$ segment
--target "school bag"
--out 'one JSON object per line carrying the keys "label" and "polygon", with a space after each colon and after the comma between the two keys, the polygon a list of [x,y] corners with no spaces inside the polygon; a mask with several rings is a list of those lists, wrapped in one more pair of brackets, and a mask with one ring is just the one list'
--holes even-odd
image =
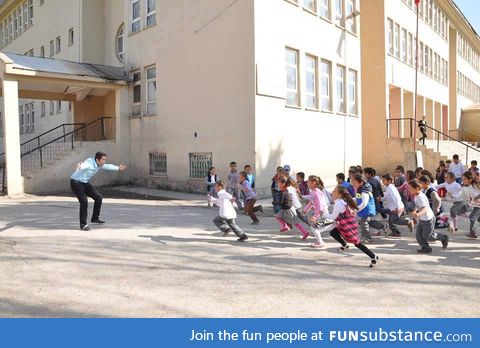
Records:
{"label": "school bag", "polygon": [[280,202],[281,209],[287,210],[292,208],[293,204],[292,198],[290,193],[286,191],[284,192],[282,192],[282,197],[281,204]]}
{"label": "school bag", "polygon": [[358,224],[355,218],[350,209],[347,206],[344,213],[339,214],[336,220],[337,222],[337,228],[345,241],[351,243],[356,244],[360,243],[358,232]]}

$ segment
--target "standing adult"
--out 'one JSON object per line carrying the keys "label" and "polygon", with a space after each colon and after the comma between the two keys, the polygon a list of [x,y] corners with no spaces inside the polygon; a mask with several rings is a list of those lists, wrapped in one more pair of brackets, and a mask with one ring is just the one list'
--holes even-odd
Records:
{"label": "standing adult", "polygon": [[419,130],[423,137],[419,138],[419,142],[422,142],[423,145],[425,145],[425,139],[427,138],[427,134],[426,132],[427,128],[426,127],[426,122],[425,117],[424,115],[423,119],[418,121],[418,126]]}
{"label": "standing adult", "polygon": [[99,218],[102,202],[102,196],[94,186],[90,184],[90,181],[95,174],[101,169],[115,171],[125,171],[127,167],[123,162],[118,166],[110,164],[106,164],[106,154],[103,152],[97,152],[94,158],[89,158],[84,161],[77,164],[76,171],[71,176],[70,184],[72,190],[76,196],[80,204],[80,229],[86,231],[91,230],[87,223],[88,207],[88,201],[87,196],[92,198],[94,201],[94,208],[91,220],[92,223],[106,223]]}
{"label": "standing adult", "polygon": [[461,185],[463,183],[462,180],[462,176],[465,171],[465,167],[459,159],[459,158],[458,154],[454,154],[453,157],[453,162],[449,164],[448,171],[454,174],[455,176],[455,181]]}

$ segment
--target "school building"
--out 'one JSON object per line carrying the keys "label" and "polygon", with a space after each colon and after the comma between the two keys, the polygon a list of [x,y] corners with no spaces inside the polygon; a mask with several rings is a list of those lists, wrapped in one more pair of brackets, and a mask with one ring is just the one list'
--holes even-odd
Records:
{"label": "school building", "polygon": [[[226,178],[229,161],[253,165],[257,178],[257,189],[261,195],[267,194],[277,165],[289,164],[293,171],[322,175],[328,185],[333,185],[336,172],[346,172],[350,164],[373,165],[384,171],[403,161],[412,141],[406,119],[412,117],[415,16],[412,1],[384,0],[177,0],[0,0],[0,75],[3,99],[0,103],[0,178],[11,195],[69,190],[69,177],[76,164],[99,150],[107,151],[109,162],[127,162],[128,171],[113,175],[104,172],[95,178],[96,183],[128,182],[180,190],[204,190],[204,177],[209,166],[216,166],[221,177]],[[419,115],[425,113],[428,125],[445,132],[461,131],[462,109],[477,102],[479,38],[451,0],[428,2],[419,29],[426,64],[420,69],[418,89]],[[424,148],[425,158],[435,155],[433,150]],[[468,119],[476,119],[474,107]],[[405,121],[386,121],[402,117]]]}
{"label": "school building", "polygon": [[362,29],[362,103],[363,163],[377,168],[381,171],[391,171],[396,164],[407,163],[414,167],[413,141],[417,126],[412,120],[416,103],[418,121],[425,115],[428,128],[426,146],[416,146],[416,150],[422,152],[423,165],[431,170],[436,168],[438,161],[457,153],[464,162],[475,159],[480,160],[480,154],[476,145],[480,138],[480,40],[478,35],[452,0],[423,0],[419,1],[418,50],[418,75],[417,96],[415,101],[415,58],[417,54],[416,9],[415,0],[374,0],[362,2],[360,21]]}

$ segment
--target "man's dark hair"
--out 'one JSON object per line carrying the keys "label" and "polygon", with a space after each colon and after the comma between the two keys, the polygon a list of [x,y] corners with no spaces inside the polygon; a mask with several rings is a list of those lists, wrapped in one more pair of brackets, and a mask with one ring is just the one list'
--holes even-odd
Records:
{"label": "man's dark hair", "polygon": [[231,161],[233,162],[230,162],[230,167],[231,165],[235,165],[238,164],[234,161]]}
{"label": "man's dark hair", "polygon": [[303,172],[299,172],[298,171],[297,176],[300,176],[302,179],[303,181],[305,178],[305,173]]}
{"label": "man's dark hair", "polygon": [[341,180],[344,181],[345,181],[345,174],[343,173],[340,173],[336,174],[336,177]]}
{"label": "man's dark hair", "polygon": [[99,160],[103,157],[106,157],[106,153],[99,151],[95,154],[95,159],[98,160]]}

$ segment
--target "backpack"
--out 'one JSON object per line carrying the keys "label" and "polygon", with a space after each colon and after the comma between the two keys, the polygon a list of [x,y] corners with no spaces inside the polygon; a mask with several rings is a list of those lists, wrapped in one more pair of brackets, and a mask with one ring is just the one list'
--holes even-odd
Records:
{"label": "backpack", "polygon": [[281,203],[280,202],[281,209],[287,210],[292,208],[293,204],[292,198],[290,193],[286,191],[284,192],[282,192],[282,196]]}
{"label": "backpack", "polygon": [[355,245],[360,243],[358,232],[358,224],[356,220],[349,207],[347,205],[345,212],[340,214],[339,215],[336,220],[337,224],[337,228],[342,236],[346,242],[355,244]]}

